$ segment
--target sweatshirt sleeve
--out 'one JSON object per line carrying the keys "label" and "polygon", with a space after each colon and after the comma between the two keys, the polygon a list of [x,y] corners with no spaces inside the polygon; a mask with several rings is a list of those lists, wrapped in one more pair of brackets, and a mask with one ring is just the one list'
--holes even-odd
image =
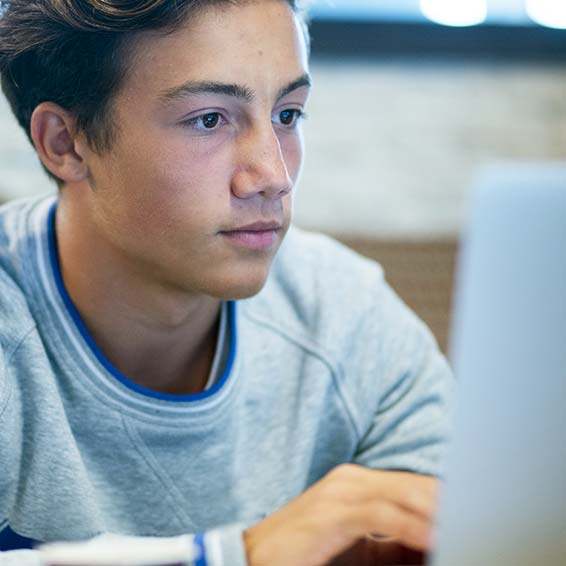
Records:
{"label": "sweatshirt sleeve", "polygon": [[0,341],[0,418],[6,409],[7,404],[9,395],[8,380],[6,372],[3,349]]}
{"label": "sweatshirt sleeve", "polygon": [[360,428],[361,438],[358,444],[354,462],[371,468],[407,471],[428,475],[441,476],[445,450],[449,440],[454,402],[455,382],[451,369],[428,328],[401,300],[384,280],[371,306],[365,349],[365,370],[358,383],[358,407],[364,403],[358,414],[364,415]]}
{"label": "sweatshirt sleeve", "polygon": [[174,537],[140,537],[112,534],[104,534],[89,540],[81,542],[52,543],[40,546],[37,550],[19,550],[0,553],[0,566],[46,566],[59,563],[69,564],[73,561],[82,564],[91,564],[109,563],[108,559],[127,566],[135,566],[148,563],[152,559],[157,563],[181,564],[185,566],[247,566],[247,559],[242,535],[244,527],[239,524],[233,524],[198,534],[192,534]]}

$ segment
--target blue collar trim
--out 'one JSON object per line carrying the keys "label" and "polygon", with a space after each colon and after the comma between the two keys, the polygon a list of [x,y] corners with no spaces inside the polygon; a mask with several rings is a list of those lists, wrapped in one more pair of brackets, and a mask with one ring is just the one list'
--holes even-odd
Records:
{"label": "blue collar trim", "polygon": [[203,400],[217,393],[223,386],[229,378],[234,364],[237,341],[236,336],[236,301],[228,301],[228,312],[230,327],[230,340],[228,360],[221,376],[210,389],[196,394],[173,394],[155,391],[139,385],[127,377],[111,364],[94,341],[81,318],[66,289],[62,277],[57,249],[55,221],[57,202],[55,202],[49,210],[48,221],[48,236],[49,258],[55,282],[61,298],[76,327],[89,348],[100,363],[110,374],[129,389],[146,396],[163,400],[177,402],[191,402]]}

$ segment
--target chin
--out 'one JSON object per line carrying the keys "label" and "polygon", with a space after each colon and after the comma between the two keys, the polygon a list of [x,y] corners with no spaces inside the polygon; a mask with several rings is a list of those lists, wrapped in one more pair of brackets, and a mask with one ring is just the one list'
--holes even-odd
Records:
{"label": "chin", "polygon": [[223,300],[235,300],[246,299],[252,297],[260,292],[264,286],[268,277],[270,264],[269,266],[243,266],[239,269],[223,270],[208,279],[202,289],[207,295]]}
{"label": "chin", "polygon": [[259,280],[231,281],[227,281],[219,282],[214,288],[210,290],[210,295],[223,300],[237,300],[246,299],[254,296],[259,293],[264,286],[267,278],[263,278]]}
{"label": "chin", "polygon": [[222,300],[227,301],[231,301],[247,299],[252,297],[258,294],[262,290],[263,285],[258,287],[252,288],[249,287],[245,288],[237,288],[225,293],[217,297]]}

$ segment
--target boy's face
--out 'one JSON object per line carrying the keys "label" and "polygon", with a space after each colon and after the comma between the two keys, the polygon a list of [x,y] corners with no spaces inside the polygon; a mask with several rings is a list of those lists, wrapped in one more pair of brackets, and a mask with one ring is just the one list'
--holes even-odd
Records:
{"label": "boy's face", "polygon": [[[308,98],[306,46],[300,25],[288,4],[282,1],[264,0],[236,6],[222,5],[202,11],[174,33],[166,36],[144,31],[136,42],[131,71],[113,105],[118,138],[110,151],[101,155],[90,153],[87,160],[92,187],[87,200],[90,214],[99,236],[128,265],[160,286],[224,298],[239,298],[254,295],[263,286],[273,258],[289,225],[292,206],[292,191],[302,164],[303,145],[301,130],[296,118]],[[277,227],[257,226],[248,231],[237,230],[255,223],[274,223]]]}

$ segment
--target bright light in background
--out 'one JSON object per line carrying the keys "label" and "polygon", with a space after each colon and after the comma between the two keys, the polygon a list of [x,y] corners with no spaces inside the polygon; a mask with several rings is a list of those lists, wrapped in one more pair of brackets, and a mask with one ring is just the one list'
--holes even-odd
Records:
{"label": "bright light in background", "polygon": [[[437,23],[449,26],[470,26],[479,24],[485,21],[487,14],[487,0],[420,0],[420,7],[423,14],[429,19]],[[549,0],[549,2],[558,2],[562,0]],[[532,0],[536,2],[540,0]]]}
{"label": "bright light in background", "polygon": [[526,10],[530,18],[537,23],[547,27],[562,29],[566,29],[566,0],[526,0]]}

